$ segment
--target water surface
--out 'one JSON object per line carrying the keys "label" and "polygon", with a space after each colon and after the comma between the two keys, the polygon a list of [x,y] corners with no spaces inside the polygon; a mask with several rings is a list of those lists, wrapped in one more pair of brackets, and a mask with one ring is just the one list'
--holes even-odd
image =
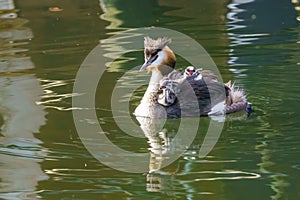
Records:
{"label": "water surface", "polygon": [[[299,73],[300,55],[300,30],[299,26],[300,6],[298,1],[237,0],[189,1],[185,2],[164,0],[154,1],[121,1],[117,0],[85,1],[76,0],[60,1],[18,1],[5,0],[0,2],[0,82],[1,86],[0,101],[1,130],[0,137],[0,199],[9,199],[181,199],[299,199],[300,169],[299,150],[300,132],[298,108],[297,102],[300,97]],[[72,113],[72,91],[76,74],[81,64],[90,51],[100,43],[124,30],[149,26],[163,27],[181,32],[193,38],[205,48],[217,65],[224,81],[234,80],[238,86],[247,91],[248,99],[253,105],[254,112],[250,118],[234,119],[234,117],[227,119],[219,139],[213,150],[204,158],[199,158],[199,151],[211,118],[201,118],[199,131],[193,143],[178,160],[165,168],[161,169],[159,159],[163,162],[164,156],[158,155],[161,151],[171,151],[163,145],[173,138],[176,128],[177,120],[169,121],[165,127],[169,132],[169,140],[162,137],[135,138],[127,134],[117,126],[110,107],[110,94],[118,79],[127,71],[143,62],[142,50],[126,54],[107,68],[101,79],[101,85],[96,94],[96,114],[104,132],[114,144],[129,151],[140,153],[149,153],[150,157],[149,173],[128,173],[112,169],[98,161],[85,147],[75,128]],[[132,112],[145,90],[145,86],[141,86],[132,96],[130,108]],[[134,79],[129,79],[123,84],[138,85],[140,79],[148,75],[136,72]],[[180,67],[187,63],[182,59],[176,64]],[[50,12],[53,7],[61,8],[56,12]],[[110,51],[115,51],[113,42]],[[92,125],[96,122],[85,120]],[[180,141],[175,142],[181,149]]]}

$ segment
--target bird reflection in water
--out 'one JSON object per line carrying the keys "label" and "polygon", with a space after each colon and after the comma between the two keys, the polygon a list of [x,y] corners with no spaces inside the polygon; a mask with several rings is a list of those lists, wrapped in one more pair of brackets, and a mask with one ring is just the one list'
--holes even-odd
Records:
{"label": "bird reflection in water", "polygon": [[175,139],[176,132],[175,128],[179,126],[178,125],[179,119],[165,120],[167,119],[155,119],[151,118],[137,117],[138,122],[140,123],[140,127],[144,133],[148,140],[150,157],[149,164],[149,171],[147,174],[147,182],[146,187],[147,191],[152,192],[165,192],[172,190],[173,180],[173,176],[179,170],[179,166],[177,161],[168,165],[171,157],[175,154],[175,151],[181,151],[185,149],[181,149],[175,148],[175,143],[180,141]]}
{"label": "bird reflection in water", "polygon": [[[196,135],[192,135],[192,127],[185,127],[183,137],[177,137],[179,128],[182,119],[161,119],[138,117],[135,119],[137,119],[144,134],[148,140],[150,157],[149,164],[149,170],[146,176],[146,190],[149,192],[159,192],[167,195],[172,196],[176,190],[174,187],[182,184],[183,189],[189,189],[195,181],[207,181],[223,179],[247,179],[258,178],[259,175],[246,172],[238,171],[233,170],[229,172],[215,171],[203,171],[201,170],[194,172],[190,169],[194,161],[197,163],[203,161],[204,163],[208,162],[206,157],[201,155],[206,151],[208,152],[213,149],[208,146],[214,146],[217,142],[220,135],[210,136],[207,133],[209,126],[219,127],[224,123],[210,117],[201,118]],[[247,113],[244,112],[226,116],[228,121],[243,120],[247,118]],[[212,160],[211,162],[215,163],[224,162],[219,160]],[[187,138],[191,139],[190,144],[186,143]],[[189,175],[190,174],[194,174],[191,181]],[[234,162],[232,161],[223,161],[226,162]],[[180,161],[185,160],[184,163]],[[202,191],[205,193],[209,191]]]}

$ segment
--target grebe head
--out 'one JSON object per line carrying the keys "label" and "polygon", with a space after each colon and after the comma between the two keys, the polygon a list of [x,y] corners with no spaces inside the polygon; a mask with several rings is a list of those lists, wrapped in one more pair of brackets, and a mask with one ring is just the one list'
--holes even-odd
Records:
{"label": "grebe head", "polygon": [[174,68],[175,67],[176,59],[175,55],[171,49],[167,46],[171,43],[171,39],[165,37],[156,39],[156,40],[149,37],[145,37],[144,40],[144,54],[145,62],[142,66],[140,70],[146,70],[148,71],[157,70],[164,76],[171,72]]}

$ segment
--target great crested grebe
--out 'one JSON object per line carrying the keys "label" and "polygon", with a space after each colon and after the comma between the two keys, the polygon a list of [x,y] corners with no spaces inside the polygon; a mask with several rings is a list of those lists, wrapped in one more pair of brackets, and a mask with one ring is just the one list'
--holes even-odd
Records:
{"label": "great crested grebe", "polygon": [[243,90],[237,89],[230,81],[226,84],[219,82],[216,76],[211,71],[207,70],[197,69],[193,66],[189,66],[182,72],[175,71],[176,56],[168,46],[171,42],[171,40],[165,37],[156,39],[156,40],[149,37],[144,37],[144,54],[145,62],[140,69],[141,71],[146,70],[152,73],[148,87],[139,105],[135,110],[134,114],[139,117],[162,118],[175,118],[186,117],[205,116],[219,114],[227,114],[244,110],[250,112],[251,108],[249,103],[247,102],[245,94]]}

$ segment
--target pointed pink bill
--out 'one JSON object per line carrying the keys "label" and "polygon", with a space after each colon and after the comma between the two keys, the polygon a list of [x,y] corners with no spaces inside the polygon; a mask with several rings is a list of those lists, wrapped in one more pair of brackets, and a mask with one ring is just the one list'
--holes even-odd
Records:
{"label": "pointed pink bill", "polygon": [[145,62],[141,67],[140,70],[141,71],[147,70],[145,69],[152,63],[148,61],[150,60],[146,61]]}

